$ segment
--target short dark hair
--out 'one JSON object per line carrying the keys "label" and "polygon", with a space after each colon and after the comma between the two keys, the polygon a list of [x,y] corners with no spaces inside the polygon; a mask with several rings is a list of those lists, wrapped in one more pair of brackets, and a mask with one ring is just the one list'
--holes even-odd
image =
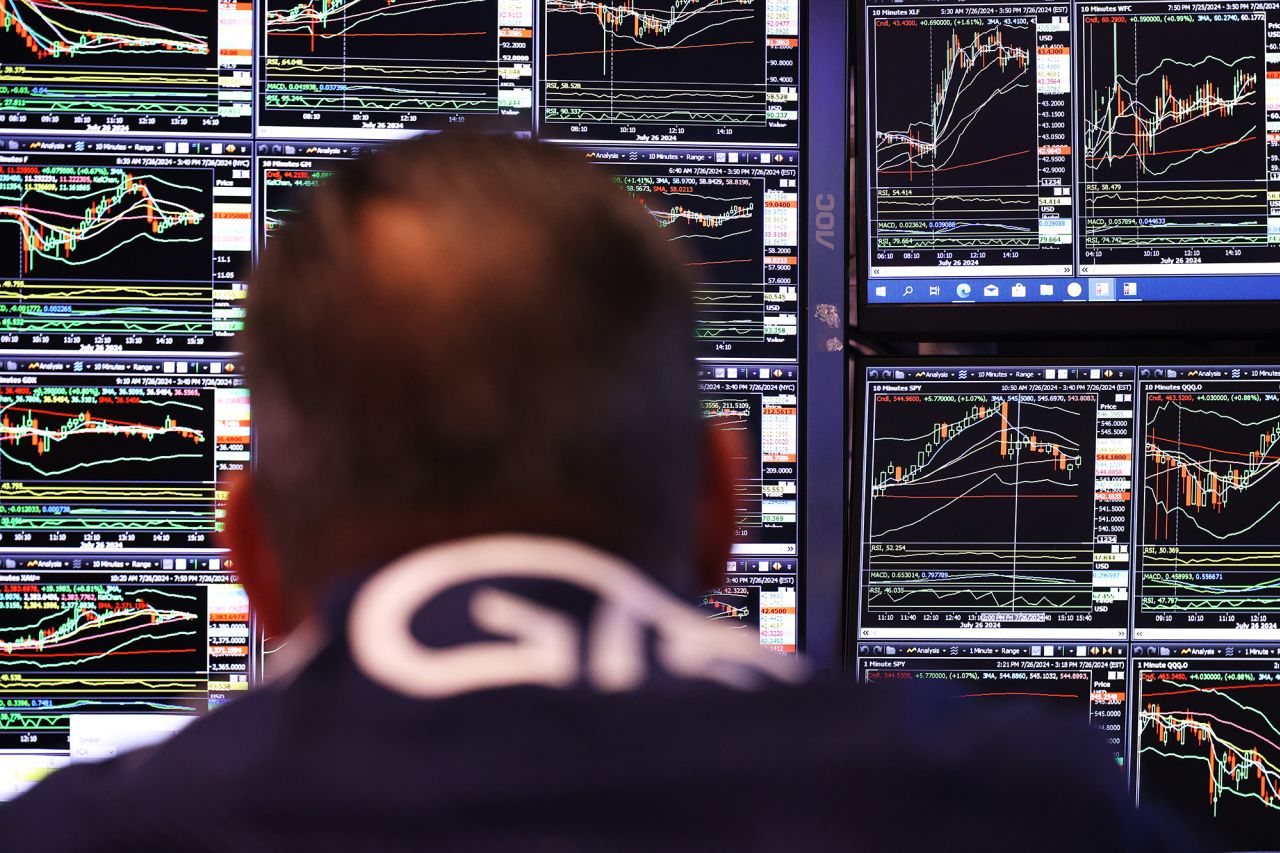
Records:
{"label": "short dark hair", "polygon": [[692,287],[683,257],[661,235],[649,216],[581,153],[510,138],[445,133],[398,142],[342,166],[270,239],[251,278],[243,343],[256,435],[255,495],[292,588],[316,591],[337,568],[317,569],[336,529],[374,536],[382,520],[473,519],[467,532],[502,529],[576,536],[648,567],[655,574],[683,572],[681,554],[691,548],[701,443],[693,344]]}

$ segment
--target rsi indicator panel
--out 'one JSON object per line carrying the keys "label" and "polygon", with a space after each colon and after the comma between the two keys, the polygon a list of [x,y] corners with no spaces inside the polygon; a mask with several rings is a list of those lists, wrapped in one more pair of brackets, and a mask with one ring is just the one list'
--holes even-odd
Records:
{"label": "rsi indicator panel", "polygon": [[739,468],[743,472],[734,485],[735,525],[732,553],[736,556],[793,556],[798,553],[799,455],[799,375],[795,365],[721,365],[699,364],[698,373],[703,418],[716,427],[739,435],[739,446],[744,455]]}
{"label": "rsi indicator panel", "polygon": [[36,780],[39,766],[48,771],[71,761],[73,752],[82,760],[106,757],[90,751],[115,735],[125,741],[149,720],[165,728],[221,705],[248,687],[250,676],[250,616],[246,594],[218,558],[180,558],[154,555],[123,558],[65,556],[4,559],[0,571],[0,799],[8,799]]}
{"label": "rsi indicator panel", "polygon": [[1271,80],[1280,72],[1280,9],[1248,0],[1194,5],[1164,2],[997,5],[974,13],[954,6],[870,4],[862,25],[867,48],[862,91],[868,155],[864,170],[866,232],[870,301],[900,303],[1254,299],[1274,297],[1280,268],[1280,137],[1268,132],[1268,115],[1280,108]]}
{"label": "rsi indicator panel", "polygon": [[709,620],[757,636],[760,644],[766,650],[782,654],[795,654],[798,650],[799,607],[798,592],[798,561],[794,558],[774,558],[762,559],[736,559],[728,561],[725,580],[722,586],[704,593],[698,607]]}
{"label": "rsi indicator panel", "polygon": [[232,349],[231,338],[242,326],[244,286],[240,278],[250,265],[252,242],[249,151],[240,143],[44,138],[10,138],[0,156],[0,225],[9,249],[0,265],[0,348],[88,352],[207,351]]}
{"label": "rsi indicator panel", "polygon": [[800,283],[798,158],[795,152],[614,150],[587,151],[588,159],[607,168],[617,184],[629,193],[653,218],[665,236],[687,255],[690,270],[699,285],[695,292],[698,356],[708,358],[796,359]]}
{"label": "rsi indicator panel", "polygon": [[1192,365],[1140,369],[1142,522],[1138,536],[1134,638],[1237,639],[1243,630],[1280,639],[1280,536],[1275,529],[1280,505],[1280,367]]}
{"label": "rsi indicator panel", "polygon": [[1246,850],[1273,848],[1280,829],[1280,750],[1276,722],[1280,717],[1280,647],[1236,643],[1219,645],[1135,645],[1133,650],[1134,696],[1133,700],[1134,786],[1138,802],[1157,801],[1176,812],[1189,827],[1214,840],[1219,849]]}
{"label": "rsi indicator panel", "polygon": [[939,645],[926,643],[861,644],[858,649],[858,679],[868,685],[925,685],[946,692],[963,702],[992,708],[1013,704],[1036,705],[1044,712],[1073,715],[1099,732],[1112,750],[1117,763],[1123,764],[1126,755],[1127,649],[1124,644],[1099,644],[1081,645],[1010,643],[1001,641],[998,645],[969,643]]}
{"label": "rsi indicator panel", "polygon": [[165,4],[40,2],[33,0],[6,0],[0,8],[0,91],[4,109],[0,124],[5,130],[78,133],[249,134],[252,127],[252,76],[253,4],[236,0],[166,0]]}
{"label": "rsi indicator panel", "polygon": [[38,360],[13,356],[0,359],[0,547],[7,552],[71,550],[214,549],[214,534],[221,529],[223,477],[247,468],[249,457],[249,416],[247,392],[234,362],[215,360],[165,361],[154,359],[72,361],[63,357]]}
{"label": "rsi indicator panel", "polygon": [[484,128],[529,132],[532,118],[533,0],[264,0],[259,35],[257,136],[262,137],[339,138],[388,138],[481,121]]}
{"label": "rsi indicator panel", "polygon": [[539,105],[541,136],[564,141],[797,145],[799,141],[800,0],[669,0],[650,6],[607,0],[544,0]]}
{"label": "rsi indicator panel", "polygon": [[1081,637],[1124,640],[1127,630],[1133,435],[1133,368],[1121,366],[1053,368],[1025,367],[911,367],[868,370],[863,455],[860,637]]}

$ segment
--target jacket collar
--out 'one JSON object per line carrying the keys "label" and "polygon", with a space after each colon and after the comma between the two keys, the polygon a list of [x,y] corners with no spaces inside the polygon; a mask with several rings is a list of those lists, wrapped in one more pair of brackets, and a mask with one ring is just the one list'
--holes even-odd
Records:
{"label": "jacket collar", "polygon": [[[752,636],[716,625],[630,564],[614,556],[573,540],[520,534],[500,534],[433,545],[397,558],[360,584],[334,627],[343,633],[353,663],[367,677],[390,691],[418,699],[438,699],[500,688],[537,687],[621,693],[663,682],[707,682],[741,690],[801,681],[807,674],[802,662],[763,651]],[[418,630],[425,621],[450,625],[442,642],[437,630],[427,642]]]}

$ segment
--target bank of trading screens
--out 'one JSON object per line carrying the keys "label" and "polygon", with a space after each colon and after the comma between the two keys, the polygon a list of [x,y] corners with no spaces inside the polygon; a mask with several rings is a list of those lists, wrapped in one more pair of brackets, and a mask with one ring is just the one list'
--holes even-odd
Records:
{"label": "bank of trading screens", "polygon": [[1263,849],[1280,833],[1280,526],[1280,364],[1110,363],[972,364],[936,362],[864,365],[860,435],[855,646],[858,678],[868,684],[930,682],[977,703],[1031,702],[1076,715],[1103,733],[1139,798],[1155,797],[1173,806],[1229,849]]}
{"label": "bank of trading screens", "polygon": [[867,1],[860,22],[858,113],[864,157],[856,215],[866,224],[858,251],[866,259],[867,299],[871,304],[1022,303],[1273,299],[1280,295],[1280,142],[1275,123],[1280,111],[1280,10],[1262,2],[1003,3],[972,5]]}
{"label": "bank of trading screens", "polygon": [[780,653],[796,653],[803,641],[798,605],[803,578],[801,315],[805,272],[800,251],[802,15],[800,0],[629,3],[541,0],[167,0],[162,4],[0,1],[0,479],[0,801],[59,767],[155,740],[251,686],[279,641],[262,643],[229,557],[218,545],[226,477],[251,464],[250,412],[235,346],[251,263],[310,190],[345,162],[400,137],[457,128],[516,134],[571,146],[633,198],[686,257],[696,285],[698,375],[706,421],[743,436],[728,580],[700,600],[704,615]]}

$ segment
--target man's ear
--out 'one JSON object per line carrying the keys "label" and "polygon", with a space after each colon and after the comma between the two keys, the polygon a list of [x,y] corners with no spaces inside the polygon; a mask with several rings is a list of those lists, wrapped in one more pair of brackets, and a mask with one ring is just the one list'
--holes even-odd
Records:
{"label": "man's ear", "polygon": [[708,425],[704,431],[703,469],[700,502],[700,528],[698,532],[698,581],[703,591],[720,586],[724,582],[726,563],[729,557],[736,527],[735,481],[741,476],[746,455],[743,433]]}
{"label": "man's ear", "polygon": [[292,630],[294,621],[286,603],[283,579],[278,558],[265,533],[249,473],[242,473],[227,481],[227,498],[225,504],[224,528],[220,537],[222,545],[230,550],[231,565],[246,590],[252,608],[267,635],[280,636]]}

